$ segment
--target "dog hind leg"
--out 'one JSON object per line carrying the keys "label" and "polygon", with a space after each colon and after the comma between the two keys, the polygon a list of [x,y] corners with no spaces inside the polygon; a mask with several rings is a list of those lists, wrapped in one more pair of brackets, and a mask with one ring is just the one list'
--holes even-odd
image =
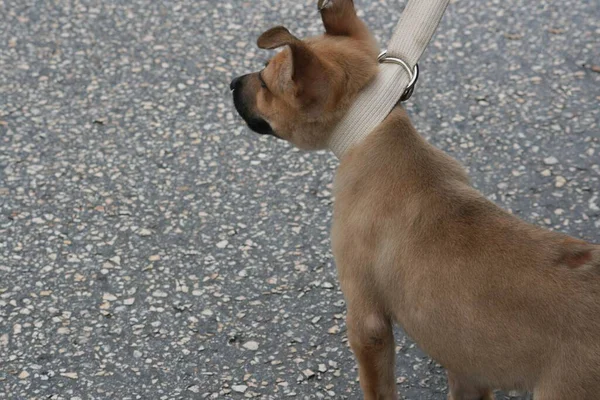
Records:
{"label": "dog hind leg", "polygon": [[495,397],[492,390],[488,388],[482,388],[466,379],[455,374],[447,370],[449,390],[448,400],[494,400]]}

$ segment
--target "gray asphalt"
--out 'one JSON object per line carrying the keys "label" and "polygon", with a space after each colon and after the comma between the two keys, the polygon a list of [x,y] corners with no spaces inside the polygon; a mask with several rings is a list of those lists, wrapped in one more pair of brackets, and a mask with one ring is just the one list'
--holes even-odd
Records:
{"label": "gray asphalt", "polygon": [[[0,0],[0,399],[183,399],[256,398],[356,399],[360,397],[355,364],[345,334],[343,298],[338,285],[328,237],[332,210],[331,185],[338,161],[328,152],[304,153],[272,138],[259,138],[245,128],[233,109],[228,86],[231,77],[259,68],[270,54],[254,47],[256,36],[273,25],[284,24],[299,36],[321,33],[315,0],[250,1],[164,0],[62,1]],[[529,221],[600,243],[600,3],[595,0],[458,0],[452,2],[435,39],[421,63],[422,77],[407,107],[417,127],[433,143],[458,159],[468,168],[476,186],[497,203]],[[445,399],[447,387],[443,371],[398,330],[398,387],[407,399]],[[405,2],[356,0],[356,5],[383,44],[391,31]]]}

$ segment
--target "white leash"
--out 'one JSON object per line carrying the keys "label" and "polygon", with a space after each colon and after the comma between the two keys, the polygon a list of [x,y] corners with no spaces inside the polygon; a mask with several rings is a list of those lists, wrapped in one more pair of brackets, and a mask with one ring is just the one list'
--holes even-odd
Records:
{"label": "white leash", "polygon": [[385,52],[380,55],[380,72],[368,86],[363,89],[344,117],[338,124],[332,133],[329,142],[329,147],[340,160],[347,150],[361,141],[375,129],[387,116],[399,100],[409,98],[418,74],[417,63],[436,30],[450,0],[409,0]]}

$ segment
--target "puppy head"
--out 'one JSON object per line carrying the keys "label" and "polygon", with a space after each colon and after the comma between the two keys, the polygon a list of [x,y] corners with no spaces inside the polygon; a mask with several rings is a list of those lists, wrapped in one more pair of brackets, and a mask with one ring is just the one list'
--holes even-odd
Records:
{"label": "puppy head", "polygon": [[269,134],[289,141],[302,149],[319,149],[325,147],[332,129],[345,113],[353,98],[378,72],[377,52],[378,48],[372,36],[363,22],[357,17],[352,0],[319,0],[319,7],[326,34],[317,37],[301,40],[291,34],[286,28],[279,26],[266,31],[258,38],[257,45],[263,49],[283,49],[265,64],[265,69],[236,78],[231,83],[235,107],[251,129],[261,134]]}

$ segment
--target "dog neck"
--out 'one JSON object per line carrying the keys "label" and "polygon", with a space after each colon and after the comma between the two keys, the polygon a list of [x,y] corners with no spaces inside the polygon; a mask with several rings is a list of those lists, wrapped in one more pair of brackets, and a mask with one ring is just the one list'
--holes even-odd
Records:
{"label": "dog neck", "polygon": [[[338,123],[342,125],[341,129],[338,127],[332,131],[328,141],[328,148],[335,154],[337,158],[341,160],[348,150],[356,146],[374,131],[367,128],[361,129],[364,126],[368,126],[369,122],[369,117],[365,115],[357,115],[350,118],[345,118]],[[379,124],[381,125],[385,123],[385,119]],[[394,108],[401,107],[399,104]]]}
{"label": "dog neck", "polygon": [[[370,176],[379,179],[386,179],[382,174],[391,174],[397,177],[390,180],[388,175],[387,179],[395,185],[401,185],[405,194],[412,192],[419,193],[430,190],[437,185],[449,182],[457,182],[470,186],[469,179],[464,169],[460,163],[427,141],[414,127],[405,109],[399,103],[389,114],[383,122],[348,149],[340,159],[340,168],[337,175],[344,176],[337,181],[347,181],[347,177],[356,177],[357,171],[371,171]],[[356,172],[352,174],[347,174],[348,168]]]}

